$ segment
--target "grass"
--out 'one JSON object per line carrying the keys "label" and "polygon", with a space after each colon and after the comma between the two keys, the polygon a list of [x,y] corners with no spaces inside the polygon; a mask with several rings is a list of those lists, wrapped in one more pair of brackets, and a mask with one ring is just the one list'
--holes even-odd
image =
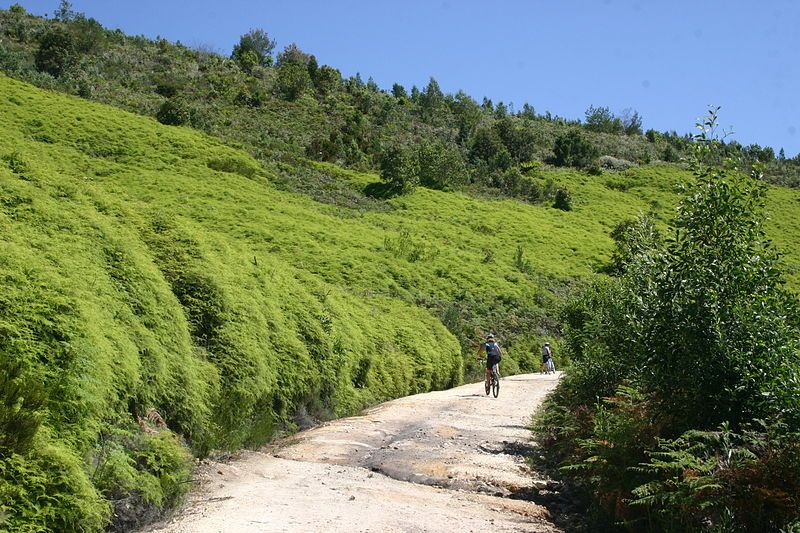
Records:
{"label": "grass", "polygon": [[[381,400],[455,385],[476,368],[463,357],[472,342],[491,329],[506,337],[505,373],[538,368],[538,343],[559,333],[553,315],[566,286],[592,276],[609,259],[613,244],[608,234],[619,221],[653,209],[663,224],[669,224],[677,184],[687,173],[671,166],[636,167],[608,178],[567,170],[541,170],[536,178],[568,187],[573,197],[573,211],[425,189],[381,203],[381,209],[336,207],[273,186],[281,177],[243,152],[187,128],[170,127],[102,105],[47,92],[0,75],[0,365],[21,364],[20,390],[4,398],[13,406],[38,383],[47,396],[44,410],[27,413],[32,424],[41,424],[32,446],[3,451],[0,468],[0,525],[17,530],[99,530],[109,521],[113,506],[132,497],[156,509],[172,504],[187,484],[185,445],[201,455],[212,449],[260,445],[278,431],[291,431],[302,413],[321,419],[349,414]],[[772,188],[770,234],[788,252],[785,261],[795,288],[800,274],[795,220],[800,197],[798,190]],[[314,162],[312,168],[359,192],[379,180],[376,176]],[[142,433],[136,421],[152,407],[162,415],[170,429],[155,436]]]}

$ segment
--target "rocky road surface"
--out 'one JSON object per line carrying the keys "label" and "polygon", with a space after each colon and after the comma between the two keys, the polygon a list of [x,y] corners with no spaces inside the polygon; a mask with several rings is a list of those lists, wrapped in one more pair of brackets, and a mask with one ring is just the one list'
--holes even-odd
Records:
{"label": "rocky road surface", "polygon": [[502,378],[499,398],[486,397],[481,383],[402,398],[379,405],[359,416],[333,421],[295,435],[261,451],[244,453],[228,462],[204,461],[196,473],[197,485],[184,508],[170,520],[147,528],[147,532],[305,532],[328,531],[367,532],[510,531],[543,532],[563,531],[553,523],[551,512],[541,504],[557,500],[556,484],[530,470],[524,458],[535,450],[528,427],[532,413],[557,382],[558,376],[533,374]]}

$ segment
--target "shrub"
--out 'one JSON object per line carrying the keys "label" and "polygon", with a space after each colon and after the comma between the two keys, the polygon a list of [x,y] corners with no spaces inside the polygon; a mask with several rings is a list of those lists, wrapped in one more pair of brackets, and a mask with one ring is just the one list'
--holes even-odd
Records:
{"label": "shrub", "polygon": [[289,62],[280,65],[278,72],[277,85],[280,96],[290,101],[295,100],[302,94],[309,90],[312,86],[312,81],[307,68],[304,64],[296,62]]}
{"label": "shrub", "polygon": [[189,106],[181,99],[170,98],[163,102],[156,113],[156,117],[159,122],[166,125],[178,126],[188,124],[191,119],[191,112]]}
{"label": "shrub", "polygon": [[218,171],[232,173],[240,175],[244,177],[251,178],[257,173],[258,169],[253,163],[241,157],[236,157],[231,156],[227,157],[211,159],[207,164],[208,167]]}
{"label": "shrub", "polygon": [[632,504],[658,516],[662,522],[677,525],[685,530],[699,530],[715,528],[730,532],[771,531],[783,531],[800,521],[800,434],[789,433],[779,425],[761,425],[735,433],[726,423],[715,431],[690,431],[677,438],[660,442],[657,450],[649,452],[650,461],[635,469],[652,480],[634,489]]}
{"label": "shrub", "polygon": [[13,362],[0,355],[0,457],[11,453],[24,454],[30,450],[34,439],[43,419],[45,400],[44,392],[40,385],[24,375],[22,365],[18,362]]}
{"label": "shrub", "polygon": [[467,168],[462,154],[458,149],[440,143],[420,144],[414,153],[420,184],[426,187],[437,189],[444,189],[465,184],[467,180]]}
{"label": "shrub", "polygon": [[76,42],[73,34],[59,27],[55,27],[46,31],[39,39],[39,46],[35,55],[35,63],[38,70],[49,74],[55,77],[61,76],[68,68],[74,64],[76,57]]}
{"label": "shrub", "polygon": [[[652,222],[646,218],[616,228],[615,269],[620,276],[616,281],[591,286],[566,305],[563,316],[566,343],[577,365],[559,385],[549,420],[560,420],[568,430],[558,457],[569,462],[565,472],[586,474],[579,477],[608,521],[623,521],[633,530],[645,526],[651,530],[690,530],[710,525],[732,531],[776,530],[795,522],[800,514],[797,468],[796,432],[800,429],[800,404],[795,387],[800,380],[800,324],[797,298],[784,290],[776,254],[762,232],[765,186],[758,180],[734,170],[734,161],[719,167],[704,164],[717,143],[701,134],[695,147],[694,179],[678,209],[675,235],[666,242],[660,240]],[[725,437],[706,447],[694,437],[706,438],[720,425],[740,434],[760,418],[777,423],[774,444],[727,446]],[[737,448],[742,451],[742,463],[730,459]],[[776,475],[781,468],[789,468],[790,475]],[[652,461],[644,467],[636,466],[649,456]],[[715,123],[713,114],[702,130]],[[645,508],[630,507],[632,499]]]}
{"label": "shrub", "polygon": [[381,179],[397,193],[407,193],[414,189],[419,182],[418,172],[414,158],[407,148],[396,147],[392,147],[385,152],[381,159],[381,167],[380,171]]}
{"label": "shrub", "polygon": [[587,167],[596,160],[599,155],[598,149],[582,134],[577,129],[573,129],[561,135],[557,138],[553,149],[554,153],[554,164],[561,166],[572,166],[578,168],[583,168]]}
{"label": "shrub", "polygon": [[525,259],[524,251],[521,245],[518,245],[516,249],[514,258],[513,263],[515,268],[519,271],[523,273],[529,273],[533,270],[530,261],[526,257]]}
{"label": "shrub", "polygon": [[2,161],[6,163],[9,169],[15,174],[22,178],[29,178],[30,174],[30,168],[28,164],[19,153],[10,153],[12,154],[7,154],[2,157]]}
{"label": "shrub", "polygon": [[7,531],[56,531],[70,533],[103,531],[109,520],[110,510],[108,504],[95,489],[84,472],[82,460],[61,445],[53,444],[44,439],[38,439],[36,446],[26,455],[10,454],[0,456],[0,526]]}
{"label": "shrub", "polygon": [[566,187],[561,187],[556,190],[553,207],[565,211],[570,211],[572,208],[572,201],[570,193]]}
{"label": "shrub", "polygon": [[182,91],[186,84],[186,82],[173,74],[162,74],[164,75],[157,76],[154,81],[155,85],[155,92],[164,97],[169,99],[175,97]]}
{"label": "shrub", "polygon": [[623,171],[638,165],[630,161],[623,159],[617,158],[612,156],[604,155],[599,158],[599,165],[604,169],[612,171]]}

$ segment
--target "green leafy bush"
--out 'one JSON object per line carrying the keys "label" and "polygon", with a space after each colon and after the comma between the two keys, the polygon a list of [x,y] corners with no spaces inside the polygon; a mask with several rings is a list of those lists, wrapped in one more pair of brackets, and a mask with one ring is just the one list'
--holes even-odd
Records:
{"label": "green leafy bush", "polygon": [[599,151],[586,137],[577,130],[573,129],[557,138],[553,149],[554,155],[554,164],[561,166],[572,166],[578,168],[584,168],[589,166],[599,157]]}
{"label": "green leafy bush", "polygon": [[290,101],[294,101],[312,88],[313,84],[306,65],[296,62],[289,62],[279,66],[277,72],[277,85],[280,95],[284,98]]}
{"label": "green leafy bush", "polygon": [[[563,463],[563,471],[574,478],[594,502],[595,515],[602,523],[621,522],[634,531],[696,531],[715,527],[727,531],[770,531],[788,527],[799,518],[796,433],[800,428],[800,405],[795,389],[800,381],[800,326],[796,296],[784,290],[776,253],[766,239],[763,227],[765,185],[753,177],[741,174],[729,163],[721,167],[703,163],[714,158],[715,141],[703,134],[697,138],[694,178],[678,208],[674,237],[663,242],[649,217],[618,226],[613,235],[618,244],[614,257],[616,280],[591,285],[565,306],[563,316],[566,345],[575,363],[537,423],[537,431],[547,443],[560,436],[550,461]],[[761,418],[776,422],[773,430],[754,434],[747,428]],[[714,114],[701,126],[704,133],[714,128]],[[786,475],[777,475],[777,468],[789,468]],[[565,428],[559,431],[547,426],[556,423]]]}
{"label": "green leafy bush", "polygon": [[177,98],[169,98],[163,102],[156,113],[156,117],[159,122],[166,125],[178,126],[188,124],[191,119],[191,110],[189,106],[184,100]]}
{"label": "green leafy bush", "polygon": [[419,184],[419,173],[416,159],[408,149],[400,147],[390,147],[383,155],[381,159],[381,178],[391,189],[400,194],[412,191]]}
{"label": "green leafy bush", "polygon": [[564,187],[559,187],[556,191],[554,199],[553,207],[564,211],[568,211],[572,210],[572,199],[570,194],[568,190]]}
{"label": "green leafy bush", "polygon": [[39,45],[35,57],[35,63],[38,70],[49,74],[55,77],[59,77],[69,68],[73,65],[76,59],[77,47],[73,34],[66,30],[61,28],[56,27],[45,32],[39,39]]}

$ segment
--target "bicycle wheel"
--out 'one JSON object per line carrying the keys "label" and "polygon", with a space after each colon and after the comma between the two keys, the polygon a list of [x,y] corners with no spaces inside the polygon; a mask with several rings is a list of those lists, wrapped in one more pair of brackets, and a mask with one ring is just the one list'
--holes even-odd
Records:
{"label": "bicycle wheel", "polygon": [[490,377],[486,377],[485,380],[485,391],[486,395],[489,395],[491,390],[491,379]]}
{"label": "bicycle wheel", "polygon": [[499,394],[500,384],[499,376],[497,372],[493,372],[492,375],[492,393],[495,398],[497,398]]}

